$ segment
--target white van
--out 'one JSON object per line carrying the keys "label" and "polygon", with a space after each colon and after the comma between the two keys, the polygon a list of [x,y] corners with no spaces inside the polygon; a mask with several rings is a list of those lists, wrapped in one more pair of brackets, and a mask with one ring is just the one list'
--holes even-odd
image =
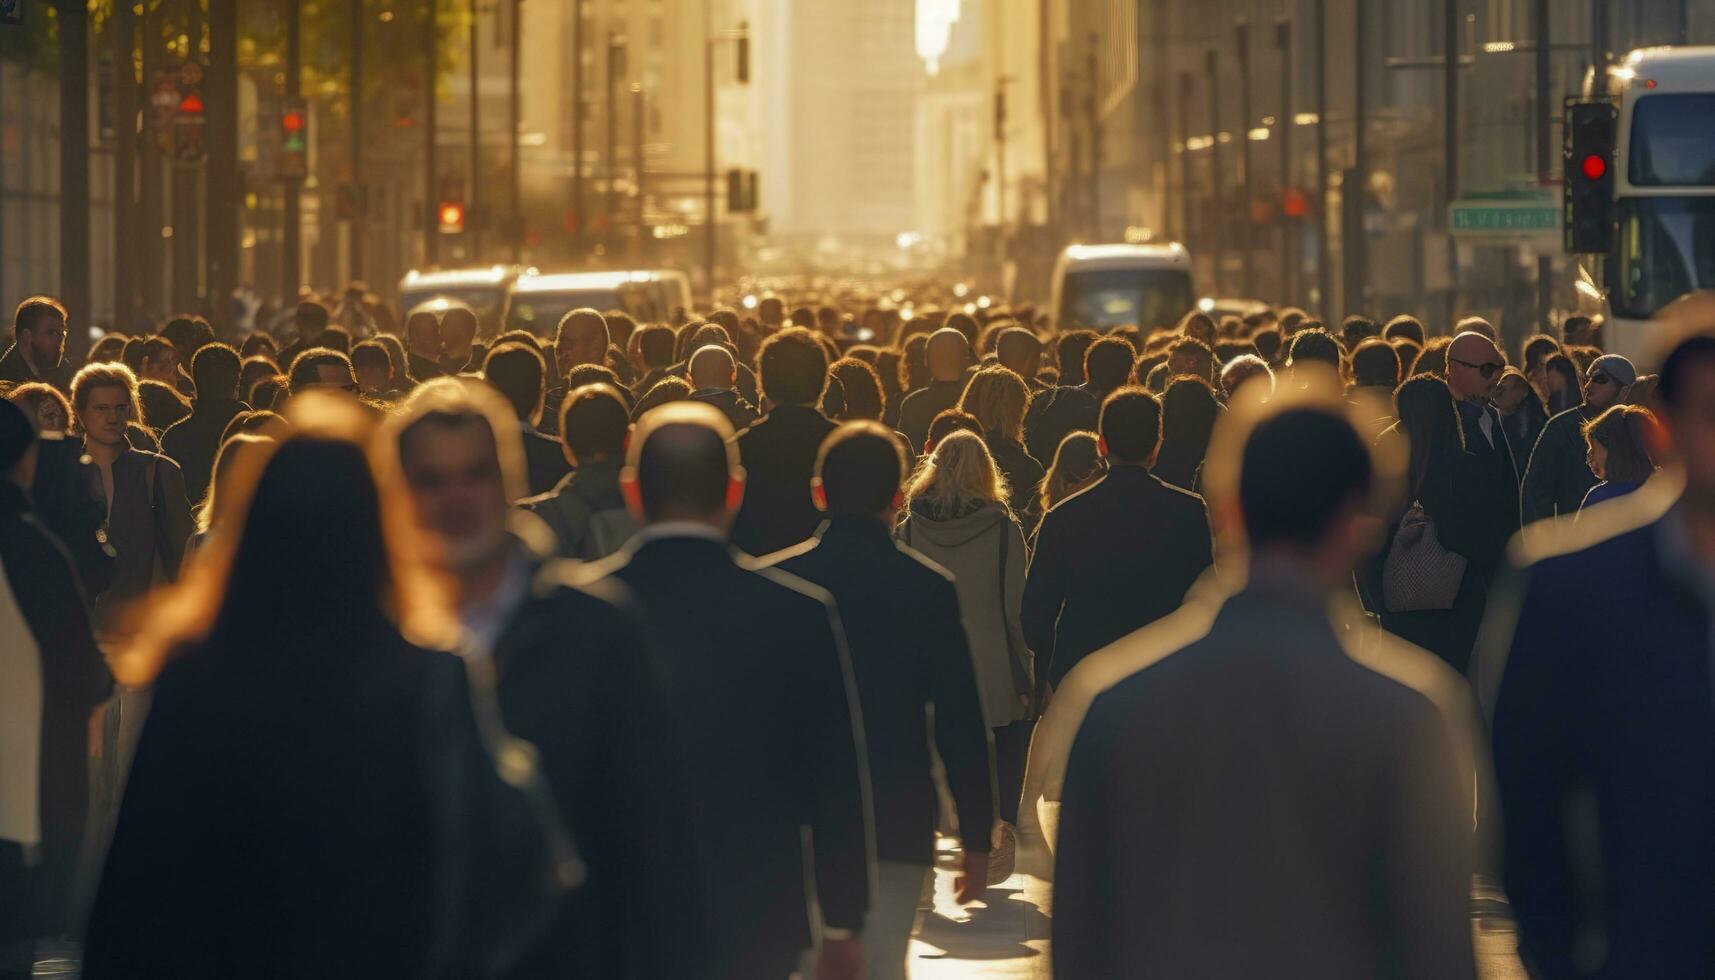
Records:
{"label": "white van", "polygon": [[523,329],[544,337],[552,337],[564,313],[586,306],[602,312],[623,311],[642,324],[672,322],[677,315],[690,313],[692,303],[688,278],[682,273],[670,270],[625,271],[539,274],[532,272],[520,276],[513,282],[510,290],[507,329]]}
{"label": "white van", "polygon": [[1056,326],[1061,329],[1087,328],[1103,332],[1131,324],[1146,330],[1156,327],[1170,328],[1195,307],[1196,300],[1189,254],[1180,243],[1135,245],[1129,244],[1075,245],[1064,248],[1056,263],[1052,283],[1051,308]]}
{"label": "white van", "polygon": [[520,267],[508,265],[495,265],[486,267],[431,271],[412,270],[403,277],[399,285],[399,309],[403,317],[417,307],[433,300],[445,300],[466,305],[476,312],[480,324],[479,338],[486,340],[498,334],[506,317],[506,303],[512,282],[523,271]]}

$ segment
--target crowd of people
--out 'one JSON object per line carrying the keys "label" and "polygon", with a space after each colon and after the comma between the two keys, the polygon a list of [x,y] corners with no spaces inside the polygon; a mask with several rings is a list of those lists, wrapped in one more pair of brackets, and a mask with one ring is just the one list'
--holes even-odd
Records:
{"label": "crowd of people", "polygon": [[1597,325],[1576,316],[1509,355],[1491,324],[1471,316],[1438,335],[1413,316],[1324,323],[1298,308],[1092,333],[1030,307],[899,311],[761,304],[640,325],[623,313],[574,309],[547,335],[483,332],[476,312],[445,301],[407,313],[400,336],[306,297],[280,332],[221,337],[203,319],[180,317],[148,336],[103,336],[80,365],[65,362],[66,310],[44,295],[19,305],[0,379],[0,976],[27,975],[38,938],[79,937],[85,977],[347,976],[901,978],[941,833],[956,840],[961,903],[1022,869],[1054,880],[1052,962],[1063,980],[1133,976],[1473,977],[1472,876],[1498,873],[1520,927],[1520,952],[1533,975],[1677,978],[1715,974],[1715,686],[1709,653],[1715,584],[1715,334],[1691,334],[1650,374],[1599,347]]}

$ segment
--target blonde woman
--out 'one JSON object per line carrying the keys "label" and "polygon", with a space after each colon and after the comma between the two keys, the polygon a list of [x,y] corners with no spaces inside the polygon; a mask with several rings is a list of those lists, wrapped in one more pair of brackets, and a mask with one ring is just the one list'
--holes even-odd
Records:
{"label": "blonde woman", "polygon": [[994,729],[1000,812],[1006,823],[1015,823],[1032,713],[1032,655],[1023,638],[1020,616],[1027,560],[1025,535],[1008,504],[1010,489],[981,438],[960,430],[941,439],[908,480],[904,489],[905,513],[896,533],[899,539],[952,573],[989,725]]}
{"label": "blonde woman", "polygon": [[997,366],[983,369],[971,378],[958,407],[978,419],[985,434],[985,443],[1011,490],[1009,505],[1029,531],[1041,517],[1035,494],[1045,475],[1041,462],[1032,457],[1023,444],[1023,423],[1031,398],[1030,389],[1021,376],[1006,368]]}

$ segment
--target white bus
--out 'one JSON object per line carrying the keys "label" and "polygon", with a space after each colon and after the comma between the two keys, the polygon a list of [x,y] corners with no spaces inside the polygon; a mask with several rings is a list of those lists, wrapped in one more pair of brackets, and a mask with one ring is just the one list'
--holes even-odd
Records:
{"label": "white bus", "polygon": [[1618,111],[1615,187],[1616,238],[1612,253],[1598,258],[1606,299],[1605,347],[1652,366],[1661,354],[1651,317],[1666,304],[1692,290],[1715,288],[1715,47],[1665,47],[1635,50],[1609,71],[1604,91],[1586,93],[1614,98]]}

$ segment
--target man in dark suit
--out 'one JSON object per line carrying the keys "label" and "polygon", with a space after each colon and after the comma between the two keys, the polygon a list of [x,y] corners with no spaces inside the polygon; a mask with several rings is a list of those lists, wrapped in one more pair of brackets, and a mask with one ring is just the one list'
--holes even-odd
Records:
{"label": "man in dark suit", "polygon": [[1526,538],[1522,567],[1501,580],[1475,671],[1485,706],[1490,706],[1495,770],[1506,834],[1503,875],[1520,932],[1520,953],[1533,977],[1691,977],[1715,976],[1715,971],[1715,731],[1710,622],[1715,616],[1715,546],[1715,338],[1703,334],[1684,341],[1663,362],[1658,389],[1665,423],[1684,470],[1684,488],[1660,479],[1621,502],[1583,515],[1576,526]]}
{"label": "man in dark suit", "polygon": [[835,426],[818,408],[827,384],[828,357],[810,331],[792,327],[768,338],[757,355],[767,415],[737,435],[736,442],[746,473],[746,491],[732,531],[732,544],[752,555],[769,554],[803,541],[814,532],[822,519],[810,497],[810,482],[818,449]]}
{"label": "man in dark suit", "polygon": [[520,426],[527,476],[527,496],[549,493],[571,470],[559,440],[544,434],[538,428],[543,415],[545,392],[545,362],[537,351],[523,343],[508,343],[501,345],[489,353],[483,365],[484,378],[511,404]]}
{"label": "man in dark suit", "polygon": [[162,437],[163,452],[179,464],[183,471],[188,499],[194,504],[203,501],[211,480],[223,433],[233,417],[249,408],[237,397],[241,363],[237,352],[227,344],[213,343],[202,347],[193,357],[191,371],[196,393],[190,415],[169,427]]}
{"label": "man in dark suit", "polygon": [[1462,639],[1451,655],[1468,661],[1495,576],[1510,540],[1520,530],[1520,474],[1503,423],[1487,398],[1505,366],[1505,359],[1490,337],[1472,330],[1458,335],[1448,350],[1446,381],[1458,405],[1465,446],[1470,456],[1466,479],[1459,488],[1460,541],[1470,542],[1466,570],[1451,616]]}
{"label": "man in dark suit", "polygon": [[499,705],[507,730],[537,746],[556,803],[588,870],[587,883],[564,898],[555,927],[530,957],[524,975],[632,978],[697,978],[702,925],[672,886],[694,871],[690,816],[667,715],[649,665],[635,606],[617,583],[580,588],[545,557],[545,532],[528,517],[508,519],[524,475],[512,412],[501,399],[482,388],[442,378],[419,387],[390,428],[422,529],[439,541],[447,572],[457,588],[460,617],[475,646],[495,670]]}
{"label": "man in dark suit", "polygon": [[[808,884],[822,913],[820,978],[851,978],[861,973],[861,932],[870,900],[873,860],[867,773],[855,689],[834,607],[826,592],[777,570],[753,570],[725,538],[745,485],[728,425],[716,409],[693,401],[659,407],[641,421],[628,449],[622,487],[643,528],[632,544],[611,558],[581,568],[596,581],[614,580],[628,587],[643,607],[652,656],[662,682],[694,806],[699,870],[682,899],[698,906],[709,933],[704,975],[727,980],[786,978],[815,939]],[[807,824],[815,845],[808,869],[802,834]]]}
{"label": "man in dark suit", "polygon": [[13,324],[13,343],[0,358],[0,382],[20,384],[36,381],[48,382],[64,390],[67,380],[62,371],[62,365],[67,325],[67,313],[59,301],[47,296],[34,296],[21,302],[15,313]]}
{"label": "man in dark suit", "polygon": [[[1060,744],[1068,726],[1078,731],[1066,763],[1059,825],[1052,944],[1054,975],[1061,980],[1170,976],[1336,978],[1402,977],[1467,980],[1476,976],[1469,916],[1472,762],[1469,693],[1460,678],[1430,655],[1362,626],[1359,611],[1338,602],[1367,546],[1373,476],[1369,451],[1332,390],[1322,403],[1289,407],[1261,420],[1243,441],[1235,502],[1250,546],[1248,581],[1239,592],[1211,603],[1200,630],[1183,628],[1192,606],[1098,654],[1067,685],[1039,726],[1038,745]],[[1089,702],[1088,683],[1117,659],[1138,665]],[[1090,706],[1080,722],[1059,715],[1080,701]]]}
{"label": "man in dark suit", "polygon": [[[1100,399],[1085,387],[1085,358],[1087,350],[1098,339],[1092,331],[1074,331],[1061,336],[1056,349],[1060,378],[1055,386],[1036,392],[1025,417],[1025,445],[1030,454],[1046,467],[1051,467],[1060,443],[1069,432],[1094,429],[1099,415]],[[1129,372],[1130,357],[1126,359]]]}
{"label": "man in dark suit", "polygon": [[930,384],[906,395],[901,404],[898,427],[916,451],[921,451],[927,439],[930,424],[940,412],[958,405],[969,379],[968,372],[973,362],[970,344],[964,333],[952,327],[945,327],[931,334],[926,344],[925,355],[930,376]]}
{"label": "man in dark suit", "polygon": [[688,360],[687,377],[693,389],[691,399],[713,405],[726,416],[735,431],[741,431],[756,422],[759,416],[758,409],[738,391],[738,366],[729,348],[719,344],[711,344],[698,348]]}
{"label": "man in dark suit", "polygon": [[1027,576],[1020,619],[1026,640],[1039,659],[1049,662],[1048,681],[1056,686],[1084,656],[1174,611],[1193,583],[1212,564],[1212,540],[1206,507],[1200,497],[1158,480],[1148,469],[1162,441],[1160,401],[1144,388],[1130,387],[1114,392],[1103,405],[1099,423],[1101,449],[1111,468],[1097,484],[1061,502],[1044,516]]}
{"label": "man in dark suit", "polygon": [[970,651],[950,574],[891,537],[906,465],[899,437],[877,422],[847,422],[824,442],[817,462],[814,496],[829,518],[819,536],[762,561],[829,590],[840,608],[860,700],[873,789],[879,886],[864,935],[870,978],[904,978],[906,953],[917,905],[933,861],[935,798],[926,715],[932,705],[936,745],[952,792],[963,844],[963,877],[957,895],[961,901],[975,901],[985,889],[994,808],[992,752]]}

